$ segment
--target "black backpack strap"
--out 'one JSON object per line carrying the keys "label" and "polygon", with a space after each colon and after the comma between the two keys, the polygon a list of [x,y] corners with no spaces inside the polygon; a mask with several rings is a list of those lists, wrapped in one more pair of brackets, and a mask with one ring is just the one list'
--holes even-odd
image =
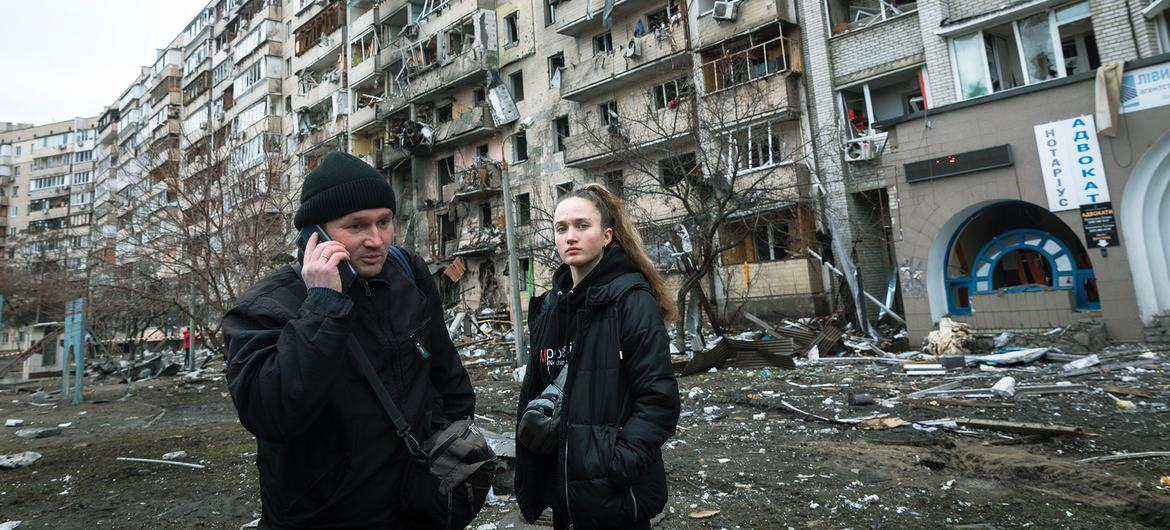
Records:
{"label": "black backpack strap", "polygon": [[412,457],[419,460],[425,460],[426,456],[420,449],[420,445],[411,433],[411,426],[407,422],[399,409],[389,395],[383,383],[377,376],[365,353],[364,349],[353,335],[349,335],[348,343],[350,354],[355,360],[360,370],[373,390],[396,430],[397,435],[402,439]]}
{"label": "black backpack strap", "polygon": [[398,264],[404,273],[408,278],[412,284],[417,284],[413,269],[406,254],[406,252],[396,245],[391,245],[388,251],[389,256],[393,258]]}

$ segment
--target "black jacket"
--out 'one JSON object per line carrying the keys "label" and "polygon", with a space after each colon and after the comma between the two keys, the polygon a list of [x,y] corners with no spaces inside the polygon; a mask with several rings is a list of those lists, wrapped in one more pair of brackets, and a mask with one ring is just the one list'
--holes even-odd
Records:
{"label": "black jacket", "polygon": [[[224,317],[223,328],[228,348],[227,382],[242,425],[257,437],[257,458],[261,487],[263,528],[401,528],[400,485],[410,457],[365,378],[350,358],[346,343],[350,333],[355,336],[420,441],[441,424],[473,414],[475,401],[470,381],[445,330],[439,294],[421,259],[411,254],[415,282],[390,258],[378,276],[368,280],[357,279],[346,295],[322,287],[308,290],[296,270],[288,266],[252,286]],[[425,359],[415,345],[416,339],[430,354]]]}
{"label": "black jacket", "polygon": [[[587,288],[583,303],[570,305],[577,308],[563,406],[557,455],[536,455],[518,443],[516,449],[516,496],[523,518],[532,523],[548,505],[553,507],[556,526],[561,529],[571,523],[576,528],[611,528],[648,520],[663,510],[667,499],[666,478],[660,448],[674,434],[680,411],[678,390],[669,355],[669,341],[660,310],[642,274],[633,271]],[[530,308],[530,344],[568,343],[564,338],[547,337],[559,297],[568,294],[555,288],[532,301]],[[520,410],[543,390],[539,354],[534,346],[519,399]],[[609,251],[604,259],[628,259],[620,252]],[[563,276],[568,267],[564,266],[553,277]]]}

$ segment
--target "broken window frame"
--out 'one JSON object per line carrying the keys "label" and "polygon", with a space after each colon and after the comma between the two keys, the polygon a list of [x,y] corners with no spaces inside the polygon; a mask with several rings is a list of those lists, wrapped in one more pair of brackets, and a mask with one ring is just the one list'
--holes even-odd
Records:
{"label": "broken window frame", "polygon": [[524,97],[524,78],[522,70],[518,70],[508,75],[509,83],[514,101],[517,102],[523,101]]}
{"label": "broken window frame", "polygon": [[704,51],[701,55],[703,59],[702,70],[706,94],[710,94],[763,79],[790,71],[790,64],[788,38],[780,34],[769,36],[773,31],[779,32],[779,27],[768,26],[766,30],[759,30],[742,38],[728,42]]}
{"label": "broken window frame", "polygon": [[556,13],[557,3],[550,2],[549,0],[538,0],[544,5],[545,27],[548,27],[556,23]]}
{"label": "broken window frame", "polygon": [[602,175],[603,183],[609,190],[620,198],[624,198],[624,186],[625,180],[623,170],[619,169],[606,172]]}
{"label": "broken window frame", "polygon": [[455,163],[454,156],[450,156],[435,160],[435,189],[437,197],[437,202],[443,203],[443,187],[448,184],[455,183]]}
{"label": "broken window frame", "polygon": [[547,60],[548,64],[548,74],[550,82],[550,88],[553,88],[551,84],[558,70],[564,70],[566,67],[564,52],[562,51],[549,56]]}
{"label": "broken window frame", "polygon": [[643,16],[646,22],[646,27],[648,32],[652,32],[659,28],[663,29],[669,27],[672,18],[676,15],[680,13],[679,6],[679,0],[667,0],[664,6],[647,12]]}
{"label": "broken window frame", "polygon": [[531,196],[528,192],[515,195],[514,204],[517,215],[517,226],[529,226],[531,223]]}
{"label": "broken window frame", "polygon": [[554,128],[555,132],[554,145],[554,152],[560,152],[565,150],[565,139],[571,135],[570,123],[568,115],[564,115],[554,119]]}
{"label": "broken window frame", "polygon": [[[720,256],[720,263],[724,266],[773,262],[804,257],[804,248],[808,244],[806,237],[801,231],[803,208],[799,205],[790,205],[759,212],[746,211],[739,219],[733,219],[720,227],[720,238],[725,242],[740,241],[736,245],[722,252]],[[761,240],[766,244],[761,247]]]}
{"label": "broken window frame", "polygon": [[568,181],[555,185],[555,197],[558,202],[565,196],[572,192],[574,188],[574,184],[573,181]]}
{"label": "broken window frame", "polygon": [[[869,2],[855,2],[868,4],[855,6],[853,2],[846,0],[835,2],[838,9],[834,9],[829,0],[825,2],[826,21],[829,26],[831,34],[834,36],[861,29],[890,20],[899,16],[917,11],[918,7],[916,1],[904,0],[881,0],[875,5]],[[846,10],[856,9],[856,12],[844,13],[845,17],[841,19],[841,13],[834,13],[842,8]],[[876,6],[877,12],[872,11]]]}
{"label": "broken window frame", "polygon": [[657,111],[676,108],[690,94],[691,86],[688,78],[685,76],[670,80],[655,86],[650,89],[651,109]]}
{"label": "broken window frame", "polygon": [[[861,138],[873,133],[875,122],[915,113],[929,108],[925,95],[929,90],[929,82],[924,66],[912,68],[917,72],[918,86],[917,91],[902,92],[899,97],[903,105],[903,111],[900,115],[878,119],[874,104],[873,91],[885,91],[888,86],[871,89],[873,83],[887,82],[892,78],[906,74],[906,70],[902,70],[858,84],[850,85],[839,89],[837,95],[838,108],[844,135],[849,139]],[[861,89],[860,96],[854,94],[857,88]]]}
{"label": "broken window frame", "polygon": [[518,164],[529,160],[528,145],[526,131],[518,131],[512,135],[513,137],[513,164]]}
{"label": "broken window frame", "polygon": [[492,206],[490,202],[485,202],[480,204],[480,220],[481,228],[485,229],[494,226],[494,214]]}
{"label": "broken window frame", "polygon": [[[986,30],[1011,24],[1016,49],[1007,51],[1015,52],[1023,82],[1021,87],[1062,78],[1069,75],[1064,54],[1064,40],[1061,36],[1061,27],[1089,20],[1089,30],[1072,34],[1069,38],[1086,40],[1091,37],[1095,44],[1091,47],[1096,50],[1095,35],[1087,0],[1083,0],[1048,9],[1041,12],[966,34],[948,38],[948,49],[952,66],[952,76],[958,100],[968,100],[1012,89],[1017,86],[1003,87],[1005,60],[997,46],[992,48],[993,55],[988,57]],[[1025,37],[1042,32],[1044,38],[1040,43],[1032,39],[1025,43]],[[1090,69],[1097,68],[1091,64],[1088,47],[1086,43],[1084,63]],[[1029,55],[1047,57],[1049,53],[1052,57],[1043,62],[1026,59]],[[997,79],[1001,86],[998,90],[995,85]],[[994,76],[991,68],[997,68]],[[1066,13],[1073,13],[1066,17],[1062,17]]]}
{"label": "broken window frame", "polygon": [[516,47],[519,43],[518,11],[510,13],[504,17],[504,48]]}
{"label": "broken window frame", "polygon": [[680,183],[685,179],[696,176],[700,171],[700,167],[698,158],[695,152],[688,152],[657,160],[657,175],[659,183],[664,187],[669,187],[674,186]]}
{"label": "broken window frame", "polygon": [[371,27],[355,38],[351,39],[350,44],[350,54],[351,68],[359,65],[368,60],[372,60],[376,58],[381,48],[380,38],[378,32],[375,27]]}
{"label": "broken window frame", "polygon": [[727,151],[726,159],[728,175],[740,175],[751,172],[793,163],[792,159],[786,157],[787,144],[783,139],[783,122],[773,120],[753,124],[726,135]]}
{"label": "broken window frame", "polygon": [[599,55],[603,53],[610,54],[614,53],[612,34],[609,30],[593,37],[592,42],[594,55]]}
{"label": "broken window frame", "polygon": [[344,24],[344,16],[341,10],[342,3],[335,2],[331,4],[294,32],[294,42],[295,56],[299,57],[320,43],[322,38],[330,35]]}
{"label": "broken window frame", "polygon": [[599,121],[599,126],[609,126],[614,127],[618,125],[620,121],[620,115],[617,100],[615,99],[600,104],[598,105]]}

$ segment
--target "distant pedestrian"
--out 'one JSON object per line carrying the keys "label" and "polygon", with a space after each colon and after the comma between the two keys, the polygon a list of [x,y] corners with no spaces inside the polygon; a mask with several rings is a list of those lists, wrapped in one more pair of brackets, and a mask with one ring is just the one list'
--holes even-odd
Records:
{"label": "distant pedestrian", "polygon": [[[555,209],[553,226],[557,251],[563,263],[553,274],[553,288],[530,302],[529,325],[531,352],[519,401],[516,485],[517,500],[524,519],[533,523],[548,506],[553,510],[555,527],[650,529],[650,519],[665,509],[668,487],[660,447],[674,434],[680,410],[677,382],[672,369],[664,317],[672,314],[672,300],[660,275],[648,257],[620,199],[600,184],[591,184],[563,196]],[[524,421],[525,410],[564,371],[559,424],[550,438]]]}

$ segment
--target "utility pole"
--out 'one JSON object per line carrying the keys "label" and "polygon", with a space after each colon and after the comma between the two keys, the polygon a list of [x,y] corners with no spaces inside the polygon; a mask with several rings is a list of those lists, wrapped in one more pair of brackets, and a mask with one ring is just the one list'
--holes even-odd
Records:
{"label": "utility pole", "polygon": [[[527,275],[527,271],[520,271],[515,238],[515,220],[513,210],[514,200],[510,186],[510,167],[505,163],[504,168],[501,172],[501,189],[503,197],[505,220],[505,234],[506,238],[511,302],[511,316],[516,352],[515,367],[523,366],[527,358],[526,337],[526,331],[522,325],[522,314],[520,294],[520,282],[521,274]],[[506,161],[506,152],[507,140],[519,130],[505,136],[501,146],[501,158]]]}

